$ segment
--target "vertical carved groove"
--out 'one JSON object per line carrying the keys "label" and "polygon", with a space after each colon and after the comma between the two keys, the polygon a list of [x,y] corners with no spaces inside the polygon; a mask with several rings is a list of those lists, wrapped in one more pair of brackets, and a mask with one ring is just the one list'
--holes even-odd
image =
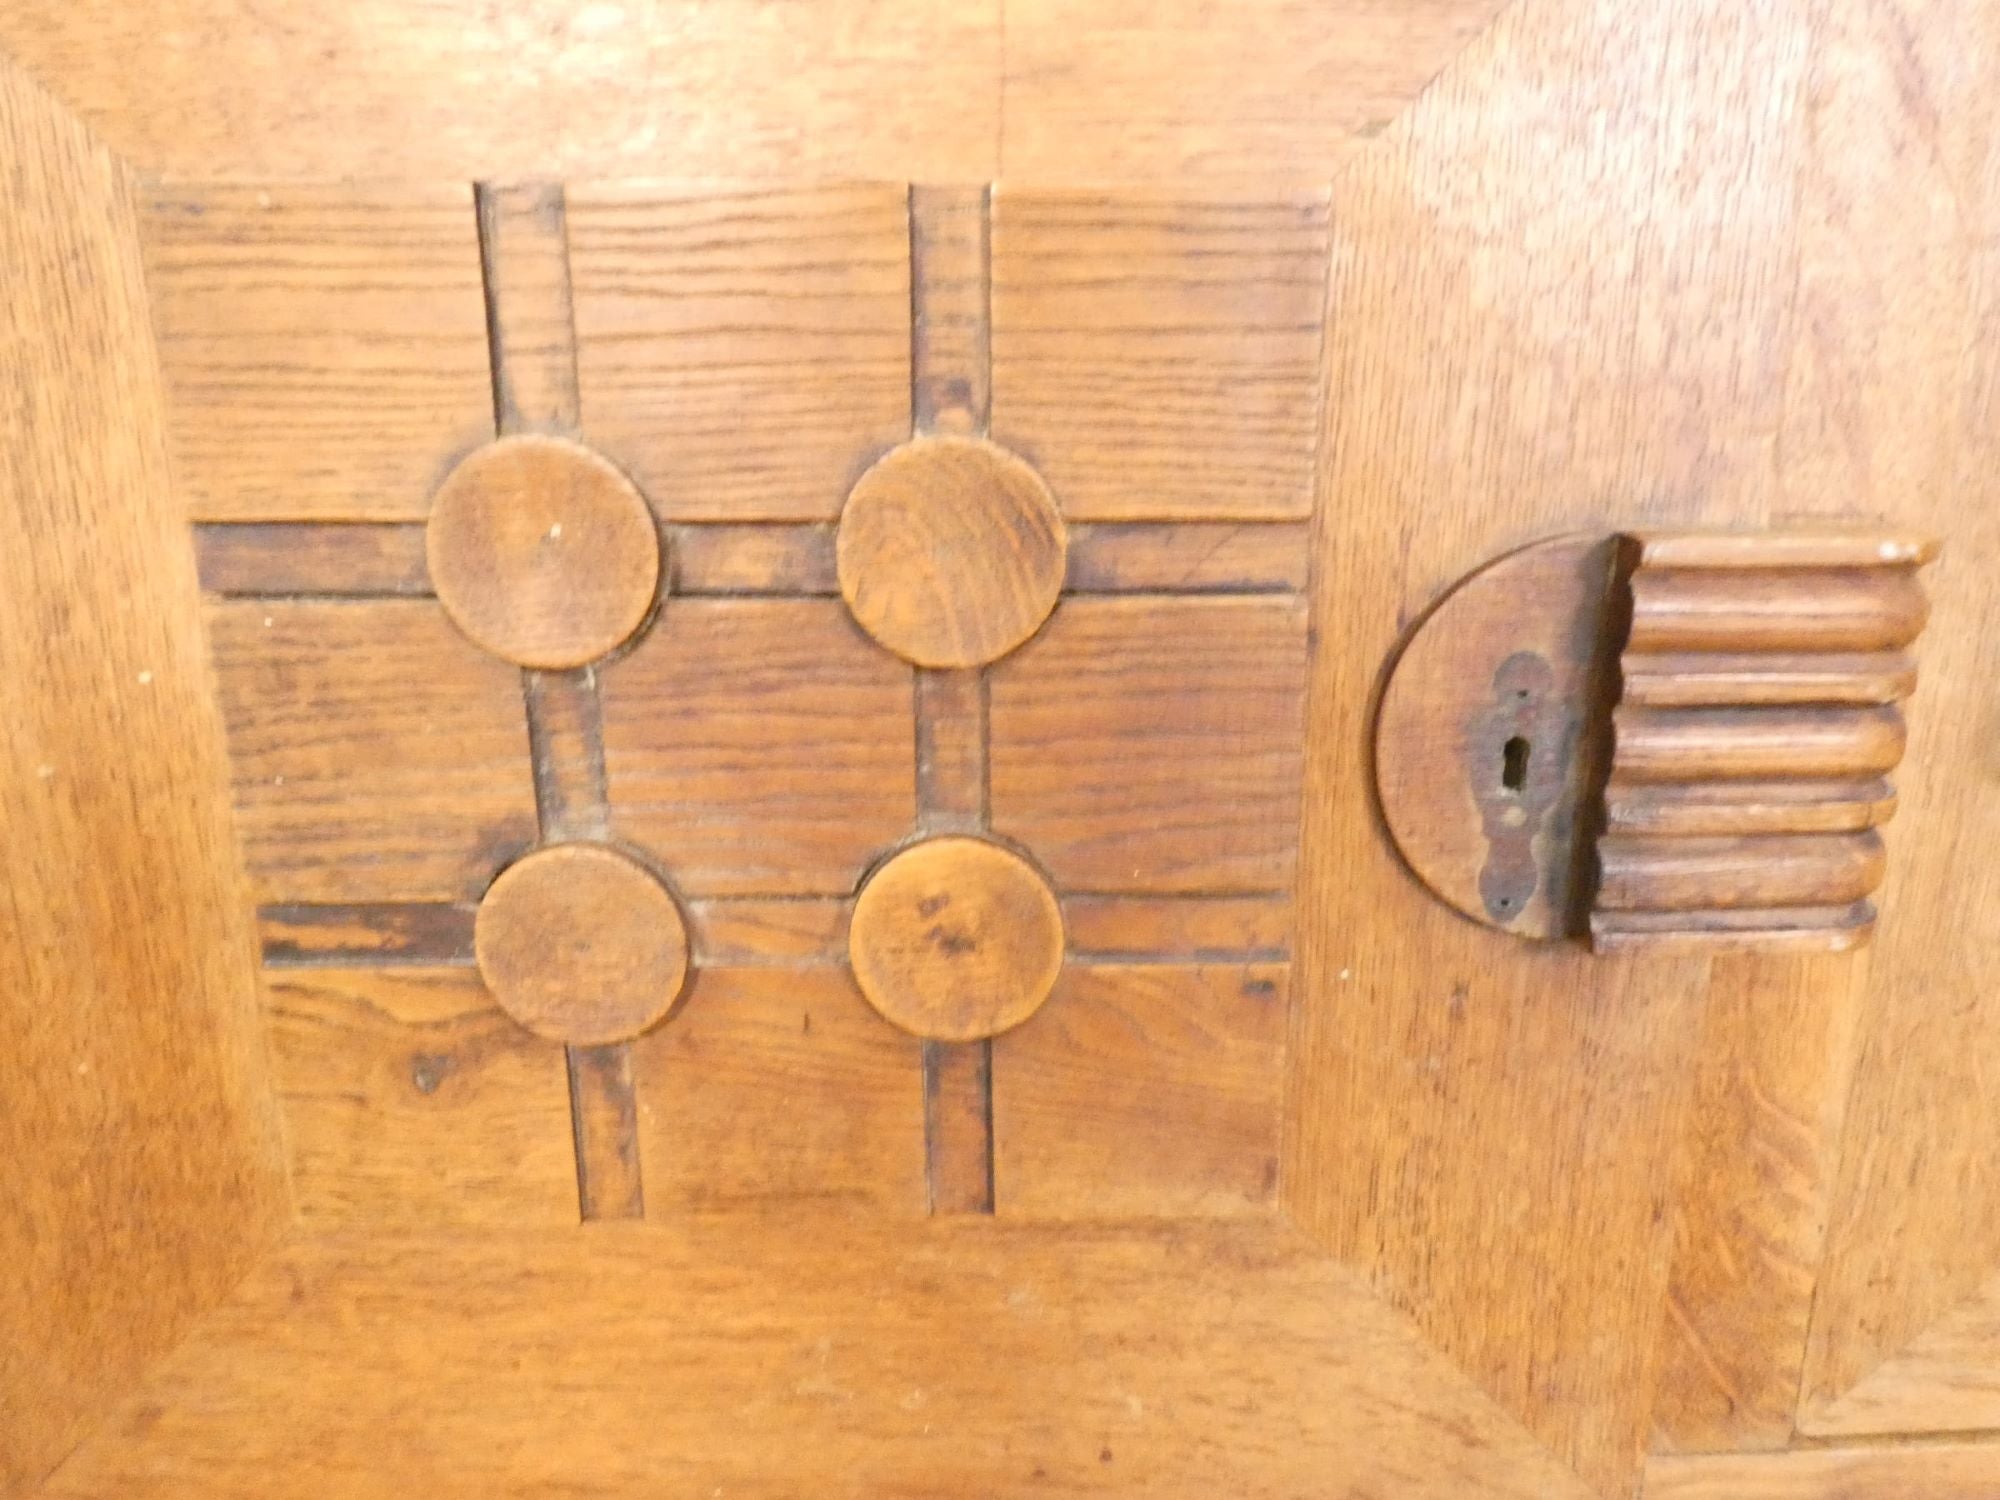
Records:
{"label": "vertical carved groove", "polygon": [[[912,336],[912,425],[915,435],[984,436],[990,415],[990,190],[986,188],[912,186],[909,199]],[[988,750],[987,693],[984,668],[916,671],[917,822],[925,832],[982,832],[988,827],[987,774]],[[932,1213],[992,1213],[994,1200],[990,1040],[961,1043],[926,1041],[923,1047],[927,1175]]]}
{"label": "vertical carved groove", "polygon": [[[475,196],[493,378],[496,431],[503,436],[534,432],[574,434],[580,415],[564,192],[559,183],[479,183]],[[566,672],[523,671],[522,678],[541,843],[604,839],[609,832],[600,699],[595,673],[588,667]],[[587,1220],[644,1216],[633,1078],[628,1044],[566,1048],[581,1217]]]}
{"label": "vertical carved groove", "polygon": [[594,669],[588,667],[568,672],[523,671],[538,817],[543,841],[602,840],[609,836],[608,811],[600,702]]}

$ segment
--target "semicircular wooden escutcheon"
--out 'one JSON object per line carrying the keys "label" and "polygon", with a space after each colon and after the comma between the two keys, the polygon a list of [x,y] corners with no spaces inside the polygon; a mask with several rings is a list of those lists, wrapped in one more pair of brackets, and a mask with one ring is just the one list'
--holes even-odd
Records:
{"label": "semicircular wooden escutcheon", "polygon": [[1531,939],[1588,936],[1598,949],[1665,946],[1826,951],[1858,946],[1871,932],[1884,852],[1877,828],[1895,808],[1888,778],[1905,741],[1898,703],[1914,689],[1915,667],[1906,652],[1928,615],[1916,570],[1936,552],[1930,541],[1877,532],[1665,533],[1560,536],[1492,561],[1451,589],[1410,634],[1385,688],[1376,727],[1376,780],[1385,822],[1406,862],[1437,896],[1474,920]]}

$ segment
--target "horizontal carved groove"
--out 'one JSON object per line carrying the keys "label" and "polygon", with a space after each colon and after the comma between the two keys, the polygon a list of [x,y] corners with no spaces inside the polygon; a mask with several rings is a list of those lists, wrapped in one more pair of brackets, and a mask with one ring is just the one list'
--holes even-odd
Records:
{"label": "horizontal carved groove", "polygon": [[696,899],[685,904],[694,961],[701,965],[762,966],[844,962],[847,920],[851,902],[843,898],[743,898]]}
{"label": "horizontal carved groove", "polygon": [[1621,665],[1624,704],[1649,707],[1764,706],[1816,704],[1888,704],[1909,696],[1916,686],[1916,665],[1902,652],[1830,653],[1800,654],[1768,653],[1628,653]]}
{"label": "horizontal carved groove", "polygon": [[[418,523],[304,523],[198,524],[195,533],[200,582],[209,593],[235,597],[424,597],[432,593],[425,557],[425,528]],[[1071,593],[1292,593],[1306,587],[1309,547],[1303,524],[1133,523],[1073,527],[1067,588]],[[673,593],[691,596],[836,597],[835,526],[821,523],[693,523],[665,527]]]}
{"label": "horizontal carved groove", "polygon": [[257,914],[264,963],[273,966],[334,966],[356,964],[467,965],[473,961],[472,940],[475,907],[451,903],[380,903],[333,905],[290,904],[265,906]]}
{"label": "horizontal carved groove", "polygon": [[193,527],[201,588],[223,596],[425,596],[432,592],[426,564],[424,526],[414,524],[210,523]]}
{"label": "horizontal carved groove", "polygon": [[1802,906],[1847,906],[1867,896],[1881,881],[1885,856],[1881,836],[1871,830],[1846,834],[1728,838],[1656,838],[1610,833],[1599,842],[1600,881],[1597,911],[1697,911]]}
{"label": "horizontal carved groove", "polygon": [[1903,753],[1906,735],[1901,715],[1892,707],[1811,707],[1663,709],[1621,707],[1614,715],[1614,778],[1620,782],[1691,782],[1709,779],[1864,778],[1885,774],[1896,766]]}
{"label": "horizontal carved groove", "polygon": [[1906,646],[1920,633],[1929,613],[1926,598],[1912,570],[1879,568],[1640,570],[1631,579],[1633,615],[1627,653],[1678,651],[1754,652],[1877,651]]}
{"label": "horizontal carved groove", "polygon": [[[1072,958],[1085,963],[1282,960],[1289,950],[1290,902],[1283,894],[1236,896],[1125,896],[1090,894],[1064,897],[1062,903]],[[475,907],[448,903],[379,903],[332,905],[272,905],[258,911],[265,963],[273,966],[470,965]],[[693,961],[707,967],[781,967],[845,962],[849,899],[832,897],[736,897],[685,901]]]}
{"label": "horizontal carved groove", "polygon": [[1938,549],[1934,539],[1910,535],[1889,535],[1867,531],[1843,532],[1802,531],[1798,532],[1715,533],[1652,533],[1640,537],[1638,563],[1642,568],[1758,570],[1917,566],[1933,560]]}
{"label": "horizontal carved groove", "polygon": [[748,594],[831,596],[838,594],[833,526],[824,524],[718,524],[675,526],[668,535],[675,592],[691,595],[725,595]]}
{"label": "horizontal carved groove", "polygon": [[1627,784],[1614,779],[1606,794],[1606,826],[1611,832],[1687,836],[1830,833],[1859,831],[1888,822],[1896,807],[1895,793],[1885,780],[1837,781],[1808,780],[1759,782],[1721,781],[1687,783]]}
{"label": "horizontal carved groove", "polygon": [[1593,944],[1601,951],[1642,948],[1650,953],[1678,949],[1710,951],[1753,947],[1761,951],[1840,952],[1860,946],[1870,936],[1876,912],[1866,900],[1844,905],[1693,911],[1597,912],[1592,919]]}

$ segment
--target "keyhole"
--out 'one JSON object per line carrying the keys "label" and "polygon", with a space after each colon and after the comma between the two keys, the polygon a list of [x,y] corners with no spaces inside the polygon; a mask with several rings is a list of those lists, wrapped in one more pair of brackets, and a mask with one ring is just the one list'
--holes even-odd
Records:
{"label": "keyhole", "polygon": [[1503,747],[1502,770],[1502,786],[1507,792],[1519,794],[1525,787],[1531,750],[1530,742],[1525,737],[1516,736],[1508,738]]}

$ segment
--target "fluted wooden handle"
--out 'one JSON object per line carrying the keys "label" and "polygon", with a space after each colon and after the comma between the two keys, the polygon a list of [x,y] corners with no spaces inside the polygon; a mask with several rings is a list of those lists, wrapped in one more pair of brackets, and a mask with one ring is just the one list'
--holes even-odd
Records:
{"label": "fluted wooden handle", "polygon": [[1915,665],[1906,651],[1925,624],[1929,608],[1915,572],[1936,550],[1918,538],[1843,532],[1713,536],[1682,534],[1638,538],[1630,581],[1631,625],[1619,662],[1621,695],[1612,717],[1611,753],[1591,931],[1599,948],[1672,945],[1843,948],[1865,941],[1875,917],[1868,899],[1882,879],[1887,855],[1877,829],[1896,806],[1886,778],[1902,758],[1907,736],[1899,703],[1915,689]]}

